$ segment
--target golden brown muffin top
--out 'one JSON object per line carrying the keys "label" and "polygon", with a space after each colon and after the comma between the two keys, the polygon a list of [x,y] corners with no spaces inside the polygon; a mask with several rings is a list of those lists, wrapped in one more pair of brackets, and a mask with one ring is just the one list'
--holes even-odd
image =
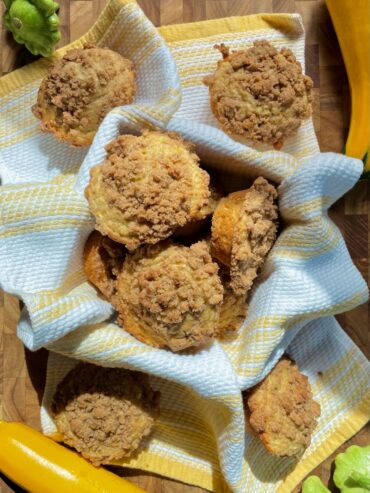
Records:
{"label": "golden brown muffin top", "polygon": [[286,48],[278,50],[267,41],[254,41],[252,48],[231,52],[225,45],[215,46],[221,51],[223,58],[218,64],[214,74],[205,78],[205,84],[209,86],[212,110],[225,132],[244,137],[255,143],[266,143],[280,148],[287,137],[295,132],[300,125],[302,120],[307,119],[311,114],[311,104],[312,100],[311,89],[313,84],[311,78],[303,74],[301,66],[290,49]]}
{"label": "golden brown muffin top", "polygon": [[176,351],[208,342],[213,335],[218,320],[219,306],[222,302],[223,290],[221,282],[217,274],[218,266],[212,261],[206,242],[199,242],[189,247],[171,244],[167,241],[154,246],[144,246],[126,257],[123,270],[118,279],[118,296],[121,304],[118,308],[124,325],[130,332],[130,321],[135,320],[139,325],[143,323],[143,331],[149,330],[148,338],[160,346],[167,346]]}
{"label": "golden brown muffin top", "polygon": [[199,158],[192,150],[192,145],[182,140],[177,134],[145,130],[141,136],[125,135],[120,136],[107,146],[107,157],[103,165],[91,169],[91,180],[86,192],[91,211],[97,220],[96,228],[116,241],[125,244],[129,250],[133,250],[143,243],[153,244],[171,235],[177,227],[182,226],[194,219],[202,219],[209,213],[207,208],[210,196],[208,173],[198,167]]}
{"label": "golden brown muffin top", "polygon": [[229,269],[230,275],[230,286],[237,296],[243,296],[250,289],[255,278],[276,238],[277,226],[277,206],[275,202],[277,195],[275,187],[262,177],[258,177],[249,189],[234,192],[221,199],[212,218],[211,254]]}
{"label": "golden brown muffin top", "polygon": [[277,197],[277,192],[274,186],[267,182],[263,177],[259,177],[254,182],[251,188],[247,190],[238,220],[235,226],[231,254],[231,260],[230,269],[231,281],[230,285],[236,294],[241,295],[250,289],[259,269],[262,267],[266,258],[276,239],[278,214],[275,202]]}
{"label": "golden brown muffin top", "polygon": [[79,363],[75,368],[71,370],[58,386],[51,405],[51,409],[59,432],[63,435],[63,441],[76,449],[96,466],[130,455],[139,447],[141,440],[151,432],[155,418],[159,415],[159,393],[152,390],[149,384],[148,377],[142,373],[116,368],[105,368],[86,363]]}
{"label": "golden brown muffin top", "polygon": [[56,61],[42,82],[36,104],[33,108],[34,113],[42,122],[44,129],[54,131],[61,139],[66,140],[76,145],[85,145],[91,142],[93,135],[106,114],[114,107],[127,104],[132,102],[136,91],[136,87],[132,62],[119,54],[107,48],[96,47],[87,43],[82,49],[78,48],[68,51],[61,59]]}
{"label": "golden brown muffin top", "polygon": [[246,394],[247,415],[250,412],[249,421],[250,425],[262,441],[269,452],[279,456],[290,456],[302,454],[309,445],[313,431],[317,424],[317,420],[320,415],[320,406],[312,397],[312,391],[307,377],[300,372],[297,365],[288,358],[284,357],[279,361],[275,367],[263,381]]}

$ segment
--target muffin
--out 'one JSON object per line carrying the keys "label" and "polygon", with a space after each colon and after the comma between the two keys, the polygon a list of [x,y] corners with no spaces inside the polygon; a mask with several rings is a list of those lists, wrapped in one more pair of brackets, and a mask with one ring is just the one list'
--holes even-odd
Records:
{"label": "muffin", "polygon": [[253,282],[262,266],[268,253],[276,239],[278,214],[276,205],[277,193],[275,187],[267,182],[263,177],[258,177],[249,189],[232,193],[220,200],[212,219],[211,255],[230,269],[230,286],[237,296],[243,296],[252,286]]}
{"label": "muffin", "polygon": [[224,195],[224,192],[220,184],[216,179],[211,176],[210,179],[209,189],[210,191],[210,197],[208,203],[202,208],[201,215],[205,215],[204,219],[194,219],[188,223],[184,226],[176,229],[173,235],[174,237],[179,239],[188,237],[197,234],[209,224],[209,218],[214,212],[216,208],[218,203]]}
{"label": "muffin", "polygon": [[87,240],[84,249],[83,259],[85,272],[89,281],[103,294],[106,299],[114,304],[114,297],[116,293],[116,283],[117,277],[122,267],[126,251],[122,245],[117,243],[102,235],[97,231],[93,231]]}
{"label": "muffin", "polygon": [[302,73],[302,68],[290,49],[284,48],[278,50],[267,41],[254,41],[252,48],[230,52],[225,45],[215,46],[221,51],[223,58],[218,64],[214,74],[205,78],[204,82],[209,87],[211,110],[225,132],[236,137],[242,138],[255,144],[268,144],[280,149],[288,137],[296,133],[302,121],[308,119],[312,113],[312,91],[313,83],[310,77]]}
{"label": "muffin", "polygon": [[223,289],[218,273],[218,265],[212,261],[206,242],[202,241],[188,247],[166,241],[157,245],[141,247],[132,254],[127,255],[117,283],[117,307],[119,314],[119,323],[130,333],[144,343],[159,348],[168,348],[174,352],[206,344],[214,337],[219,319],[219,312],[223,296]]}
{"label": "muffin", "polygon": [[236,333],[243,323],[247,315],[248,306],[245,294],[241,295],[236,295],[230,285],[230,276],[222,269],[220,269],[220,276],[223,287],[223,301],[220,308],[220,314],[217,335],[220,339],[226,338]]}
{"label": "muffin", "polygon": [[38,94],[37,102],[32,109],[35,116],[41,120],[41,127],[43,131],[52,132],[59,139],[75,146],[90,145],[102,120],[111,109],[118,106],[130,104],[134,99],[136,91],[135,75],[132,62],[119,54],[107,48],[100,48],[87,43],[83,48],[70,50],[60,60],[56,61],[42,81]]}
{"label": "muffin", "polygon": [[199,158],[192,150],[192,145],[182,140],[177,134],[154,131],[145,131],[141,136],[121,135],[107,146],[107,157],[103,164],[92,168],[90,182],[85,192],[91,212],[96,218],[96,229],[113,240],[123,244],[131,251],[143,244],[154,244],[172,235],[175,230],[191,222],[203,219],[208,213],[208,205],[210,200],[209,175],[199,167]]}
{"label": "muffin", "polygon": [[320,415],[320,405],[313,398],[310,384],[307,377],[300,372],[297,365],[287,357],[283,357],[262,382],[245,394],[244,399],[247,417],[247,423],[251,432],[259,437],[266,448],[271,454],[279,456],[301,456],[310,443],[313,431],[317,425],[317,420]]}
{"label": "muffin", "polygon": [[132,455],[142,445],[143,439],[151,433],[155,420],[159,415],[159,392],[153,391],[149,384],[148,377],[142,373],[116,368],[105,368],[82,362],[69,372],[58,386],[51,404],[51,412],[59,432],[62,436],[65,443],[74,448],[85,458],[97,466]]}

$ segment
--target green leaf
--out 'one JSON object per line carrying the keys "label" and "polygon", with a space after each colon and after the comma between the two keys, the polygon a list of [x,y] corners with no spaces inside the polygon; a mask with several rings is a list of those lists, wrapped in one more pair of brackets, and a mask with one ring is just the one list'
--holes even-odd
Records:
{"label": "green leaf", "polygon": [[345,452],[338,455],[335,460],[335,466],[336,466],[333,478],[336,486],[340,489],[341,493],[370,493],[370,446],[362,447],[354,445],[347,448]]}
{"label": "green leaf", "polygon": [[302,493],[330,493],[330,490],[327,489],[322,482],[319,477],[312,475],[307,478],[303,483],[302,488]]}

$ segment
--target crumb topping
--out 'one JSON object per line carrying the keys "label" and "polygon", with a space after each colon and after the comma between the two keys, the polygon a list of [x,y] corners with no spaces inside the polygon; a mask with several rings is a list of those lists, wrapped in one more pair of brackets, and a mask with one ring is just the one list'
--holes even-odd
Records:
{"label": "crumb topping", "polygon": [[55,419],[58,429],[63,435],[65,443],[75,448],[86,458],[97,466],[108,461],[131,455],[139,446],[143,438],[151,432],[154,420],[159,415],[159,393],[152,390],[146,375],[136,372],[114,368],[105,368],[85,363],[79,363],[65,378],[58,386],[51,405],[51,410]]}
{"label": "crumb topping", "polygon": [[88,132],[96,129],[106,114],[114,107],[132,102],[136,91],[133,68],[133,63],[129,60],[124,58],[118,53],[106,48],[98,48],[88,43],[83,49],[72,49],[56,62],[42,83],[37,104],[32,109],[38,118],[43,119],[46,111],[53,111],[56,126],[67,128],[70,132]]}
{"label": "crumb topping", "polygon": [[311,114],[312,90],[313,84],[311,78],[303,74],[301,66],[290,49],[286,48],[278,50],[267,41],[254,41],[252,48],[232,52],[224,45],[216,46],[221,52],[224,59],[220,61],[214,74],[205,78],[205,84],[209,86],[212,110],[222,125],[225,132],[245,137],[255,143],[268,143],[280,148],[286,138],[296,132],[302,120],[309,118]]}
{"label": "crumb topping", "polygon": [[258,177],[249,189],[231,193],[226,197],[222,198],[217,207],[212,219],[211,254],[230,270],[230,286],[237,296],[244,296],[251,287],[253,282],[276,238],[278,217],[276,204],[277,194],[275,187],[262,177]]}
{"label": "crumb topping", "polygon": [[303,453],[310,443],[312,433],[317,424],[317,420],[320,415],[320,405],[313,400],[311,388],[307,377],[300,372],[296,364],[287,358],[283,358],[263,381],[253,389],[247,393],[246,400],[250,413],[249,422],[255,432],[257,432],[269,451],[277,456],[291,456]]}
{"label": "crumb topping", "polygon": [[[125,244],[130,251],[145,243],[155,243],[171,235],[177,227],[183,226],[192,219],[201,219],[206,216],[210,196],[209,185],[209,175],[199,167],[197,155],[190,151],[190,145],[182,141],[179,137],[158,132],[145,131],[142,136],[123,135],[107,146],[107,160],[100,166],[93,169],[88,195],[91,210],[97,219],[97,229],[109,235],[113,239]],[[101,205],[99,195],[104,199],[103,211]],[[100,175],[94,183],[94,174]]]}
{"label": "crumb topping", "polygon": [[147,247],[142,247],[126,258],[124,269],[119,280],[119,292],[123,322],[126,326],[128,309],[139,325],[143,324],[144,330],[153,333],[154,340],[159,340],[173,350],[178,350],[207,341],[213,334],[215,328],[213,322],[218,320],[218,310],[223,298],[223,289],[218,274],[218,266],[212,261],[206,244],[203,240],[189,247],[169,244]]}
{"label": "crumb topping", "polygon": [[277,230],[277,220],[278,218],[276,201],[277,193],[275,187],[268,183],[263,177],[259,177],[255,181],[250,189],[247,190],[244,201],[237,224],[235,225],[232,246],[230,271],[231,281],[230,285],[236,294],[239,295],[245,294],[251,288],[252,284],[264,262],[268,253],[275,242]]}

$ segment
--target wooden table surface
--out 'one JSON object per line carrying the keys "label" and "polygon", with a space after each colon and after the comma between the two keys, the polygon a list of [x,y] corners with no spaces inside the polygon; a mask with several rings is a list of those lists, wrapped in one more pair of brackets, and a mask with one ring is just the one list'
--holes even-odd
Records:
{"label": "wooden table surface", "polygon": [[[299,12],[302,16],[306,31],[306,72],[314,79],[315,91],[314,123],[322,151],[342,151],[345,140],[349,117],[349,95],[346,74],[336,38],[323,0],[139,0],[139,4],[155,25],[187,22],[236,15],[244,15],[262,12]],[[0,419],[21,421],[39,429],[39,404],[45,376],[46,350],[33,353],[26,350],[15,334],[19,311],[18,300],[5,293],[0,293]],[[369,245],[370,185],[364,181],[360,183],[332,208],[332,216],[342,230],[352,257],[365,278],[369,283]],[[61,46],[83,35],[96,19],[106,4],[106,0],[59,0],[62,37]],[[369,358],[370,353],[369,336],[369,305],[365,304],[338,317],[339,321],[350,336]],[[195,493],[203,490],[151,475],[125,470],[124,475],[150,493]],[[14,42],[2,27],[0,45],[0,73],[4,74],[32,60],[27,51]],[[314,471],[326,482],[330,475],[332,456]],[[370,443],[370,426],[356,435],[350,442],[362,445]],[[20,490],[0,476],[0,493],[7,493]],[[0,12],[4,7],[0,1]]]}

